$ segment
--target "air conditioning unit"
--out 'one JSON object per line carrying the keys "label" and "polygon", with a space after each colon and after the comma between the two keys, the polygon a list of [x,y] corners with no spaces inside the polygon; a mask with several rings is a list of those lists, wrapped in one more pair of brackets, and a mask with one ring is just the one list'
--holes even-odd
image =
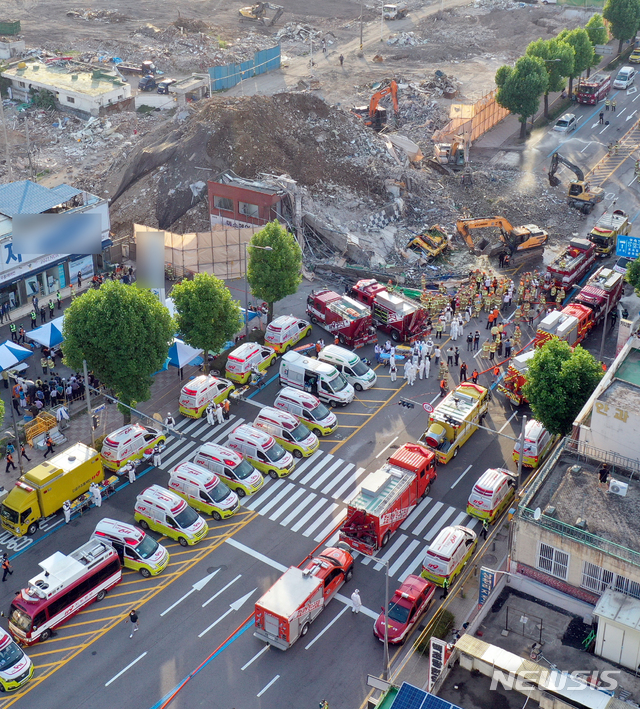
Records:
{"label": "air conditioning unit", "polygon": [[616,480],[611,480],[609,484],[609,492],[620,496],[625,497],[627,493],[629,485],[624,482]]}

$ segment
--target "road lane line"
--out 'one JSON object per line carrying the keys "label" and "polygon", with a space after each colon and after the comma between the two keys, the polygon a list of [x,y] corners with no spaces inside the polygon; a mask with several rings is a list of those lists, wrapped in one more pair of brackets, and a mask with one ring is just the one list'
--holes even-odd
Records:
{"label": "road lane line", "polygon": [[284,499],[290,494],[292,489],[295,490],[295,486],[287,482],[282,488],[278,494],[269,502],[262,508],[258,508],[257,510],[260,514],[267,515],[270,510],[276,505]]}
{"label": "road lane line", "polygon": [[128,665],[113,677],[107,682],[106,682],[104,686],[107,687],[115,681],[129,669],[146,656],[148,652],[144,652],[144,653],[134,660]]}
{"label": "road lane line", "polygon": [[280,675],[276,675],[256,696],[259,698],[260,697],[280,678]]}
{"label": "road lane line", "polygon": [[202,605],[203,608],[213,601],[233,584],[243,576],[238,574],[233,580],[228,583],[211,597],[206,601]]}
{"label": "road lane line", "polygon": [[316,462],[314,466],[306,471],[304,476],[298,480],[302,483],[306,484],[307,479],[311,480],[314,476],[320,472],[324,467],[334,459],[333,455],[326,453],[320,460]]}
{"label": "road lane line", "polygon": [[348,609],[348,606],[345,606],[336,617],[325,626],[318,634],[314,639],[305,646],[305,651],[312,647],[314,643],[318,641],[332,626],[335,623],[344,615]]}
{"label": "road lane line", "polygon": [[351,476],[355,468],[355,464],[349,464],[338,474],[334,475],[328,483],[321,488],[320,492],[326,495],[329,495],[330,490],[334,487],[338,486],[346,480],[351,481]]}
{"label": "road lane line", "polygon": [[451,486],[451,489],[453,489],[467,473],[473,466],[470,464],[459,477]]}
{"label": "road lane line", "polygon": [[325,471],[312,482],[310,486],[314,490],[318,488],[326,479],[330,477],[335,470],[342,465],[345,465],[345,461],[339,458]]}
{"label": "road lane line", "polygon": [[632,185],[635,180],[636,182],[637,176],[638,175],[634,176],[634,177],[630,183],[628,183],[628,186],[631,186]]}
{"label": "road lane line", "polygon": [[425,497],[419,504],[409,515],[399,527],[401,530],[406,531],[421,515],[424,510],[430,505],[433,500],[429,497]]}
{"label": "road lane line", "polygon": [[375,459],[379,458],[398,438],[400,436],[397,436],[391,440],[375,457]]}
{"label": "road lane line", "polygon": [[247,504],[242,506],[246,509],[253,510],[258,505],[265,501],[281,487],[285,482],[285,480],[281,478],[269,485],[265,491],[264,487],[255,495],[251,497],[251,498]]}
{"label": "road lane line", "polygon": [[223,620],[230,614],[235,610],[233,608],[229,608],[226,612],[215,621],[198,635],[198,638],[201,638]]}
{"label": "road lane line", "polygon": [[326,499],[320,498],[316,504],[290,529],[294,532],[297,532],[304,527],[308,520],[312,518],[318,511],[321,508],[327,503]]}
{"label": "road lane line", "polygon": [[261,650],[243,666],[241,667],[241,671],[243,671],[248,667],[263,654],[271,647],[268,643],[262,650]]}
{"label": "road lane line", "polygon": [[420,541],[413,539],[407,548],[398,558],[389,569],[389,576],[394,577],[396,573],[400,568],[413,553],[417,547],[421,545]]}
{"label": "road lane line", "polygon": [[[362,474],[366,469],[362,467],[353,472],[352,470],[352,477],[348,480],[338,489],[331,495],[336,500],[344,498],[346,500],[350,498],[357,488],[358,485],[357,480]],[[343,494],[355,484],[356,487],[353,489],[354,490],[347,495]]]}
{"label": "road lane line", "polygon": [[415,536],[419,536],[431,520],[445,504],[442,502],[438,501],[431,510],[419,523],[412,531]]}
{"label": "road lane line", "polygon": [[279,505],[278,508],[269,518],[272,521],[277,521],[282,514],[287,511],[287,510],[300,496],[306,492],[305,488],[300,487],[291,494],[286,500],[286,501]]}
{"label": "road lane line", "polygon": [[[379,612],[375,612],[363,605],[360,607],[360,612],[376,621],[379,616]],[[352,608],[352,603],[350,599],[343,595],[338,593],[333,597],[339,601],[346,605],[348,608]]]}
{"label": "road lane line", "polygon": [[[582,153],[590,146],[593,141],[589,141],[585,146],[582,151],[579,151]],[[598,124],[594,124],[593,128],[594,126]]]}
{"label": "road lane line", "polygon": [[316,494],[307,492],[305,499],[298,503],[297,507],[283,520],[280,521],[280,524],[285,527],[288,527],[291,522],[310,504],[317,498]]}
{"label": "road lane line", "polygon": [[308,537],[315,531],[317,527],[324,523],[327,518],[333,518],[333,513],[341,507],[338,503],[332,503],[303,533],[303,536]]}
{"label": "road lane line", "polygon": [[514,411],[510,418],[507,420],[499,430],[498,433],[502,433],[502,432],[516,415],[517,415],[517,411]]}
{"label": "road lane line", "polygon": [[320,448],[311,456],[301,463],[301,465],[295,469],[293,473],[289,476],[291,480],[297,479],[302,472],[313,462],[316,462],[318,458],[322,456],[323,452]]}
{"label": "road lane line", "polygon": [[224,541],[235,548],[270,566],[283,573],[287,570],[287,567],[277,562],[241,543],[232,538],[230,538]]}
{"label": "road lane line", "polygon": [[441,516],[435,523],[430,530],[424,537],[425,541],[431,542],[431,541],[442,528],[444,528],[447,523],[447,520],[456,512],[456,508],[450,507]]}
{"label": "road lane line", "polygon": [[456,518],[451,522],[449,526],[455,526],[461,524],[462,520],[466,517],[468,516],[466,512],[460,512]]}
{"label": "road lane line", "polygon": [[401,583],[405,581],[408,575],[413,574],[417,569],[417,574],[419,575],[421,571],[423,561],[424,561],[426,550],[422,549],[419,553],[410,563],[398,577]]}

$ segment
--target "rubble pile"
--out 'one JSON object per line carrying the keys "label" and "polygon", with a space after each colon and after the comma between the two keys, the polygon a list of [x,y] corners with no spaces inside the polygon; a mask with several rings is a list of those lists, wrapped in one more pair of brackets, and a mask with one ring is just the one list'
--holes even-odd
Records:
{"label": "rubble pile", "polygon": [[132,18],[116,10],[95,10],[87,8],[77,8],[70,10],[65,14],[69,17],[87,20],[96,20],[114,23],[124,22]]}
{"label": "rubble pile", "polygon": [[172,24],[177,28],[186,32],[191,33],[205,32],[209,29],[209,25],[205,22],[201,20],[190,18],[180,17]]}
{"label": "rubble pile", "polygon": [[431,40],[417,36],[415,32],[402,32],[390,36],[387,41],[387,45],[394,46],[413,46],[426,44]]}
{"label": "rubble pile", "polygon": [[277,32],[276,37],[279,41],[299,42],[320,41],[322,35],[321,31],[313,28],[309,25],[305,25],[291,22],[286,24]]}

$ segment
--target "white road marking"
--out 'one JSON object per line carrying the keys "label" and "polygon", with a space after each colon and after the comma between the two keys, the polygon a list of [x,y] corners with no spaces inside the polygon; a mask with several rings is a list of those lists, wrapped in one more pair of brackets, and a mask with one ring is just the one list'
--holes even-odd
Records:
{"label": "white road marking", "polygon": [[[346,483],[333,493],[332,497],[337,500],[340,499],[349,500],[353,495],[357,489],[358,485],[358,478],[365,472],[365,468],[362,467],[357,469]],[[348,493],[350,494],[345,495],[345,492],[353,487],[353,490]]]}
{"label": "white road marking", "polygon": [[507,420],[499,430],[498,433],[502,433],[502,432],[516,415],[517,415],[517,411],[514,411],[510,418]]}
{"label": "white road marking", "polygon": [[278,563],[262,554],[239,542],[233,538],[230,538],[224,541],[226,543],[273,568],[283,573],[287,570],[288,567]]}
{"label": "white road marking", "polygon": [[462,520],[466,517],[468,516],[466,512],[460,512],[456,518],[450,523],[450,526],[455,526],[461,524]]}
{"label": "white road marking", "polygon": [[[298,478],[305,469],[313,462],[315,463],[323,454],[323,451],[320,449],[300,464],[289,477],[293,480]],[[332,454],[326,454],[330,456]]]}
{"label": "white road marking", "polygon": [[355,467],[355,464],[347,464],[339,474],[334,475],[328,483],[321,490],[322,494],[329,495],[330,490],[344,482],[345,478],[350,483],[352,482],[352,478],[351,474]]}
{"label": "white road marking", "polygon": [[434,506],[430,511],[418,524],[412,531],[413,535],[419,536],[430,521],[445,504],[439,501]]}
{"label": "white road marking", "polygon": [[263,507],[256,510],[261,514],[265,515],[276,505],[292,493],[292,491],[296,489],[293,485],[287,482],[282,488],[278,494]]}
{"label": "white road marking", "polygon": [[624,112],[626,109],[626,107],[624,108],[616,114],[619,116],[621,116]]}
{"label": "white road marking", "polygon": [[263,654],[270,649],[270,645],[268,644],[261,650],[243,666],[241,667],[241,671],[243,671],[248,667]]}
{"label": "white road marking", "polygon": [[184,434],[188,434],[189,432],[190,431],[194,429],[201,424],[203,419],[201,418],[198,418],[191,420],[189,424],[180,431]]}
{"label": "white road marking", "polygon": [[442,528],[446,525],[447,521],[452,514],[456,512],[455,508],[449,507],[447,511],[443,513],[431,529],[424,537],[426,541],[430,542]]}
{"label": "white road marking", "polygon": [[375,457],[375,459],[379,458],[398,438],[398,436],[397,436],[391,440]]}
{"label": "white road marking", "polygon": [[179,599],[164,611],[160,614],[162,618],[174,608],[196,591],[202,590],[206,585],[221,569],[216,569],[214,572],[204,577],[198,581],[194,583],[191,589]]}
{"label": "white road marking", "polygon": [[187,454],[193,450],[198,447],[198,442],[188,441],[180,447],[180,450],[174,455],[165,460],[162,461],[162,469],[167,470],[179,459],[185,459]]}
{"label": "white road marking", "polygon": [[329,517],[333,517],[334,512],[340,508],[340,505],[337,503],[333,503],[326,509],[323,512],[303,533],[303,536],[307,537],[311,535],[315,530],[318,527]]}
{"label": "white road marking", "polygon": [[336,469],[342,465],[346,465],[342,459],[338,459],[323,473],[314,480],[310,487],[315,490],[327,479],[332,475]]}
{"label": "white road marking", "polygon": [[306,482],[314,478],[324,467],[334,459],[334,456],[331,454],[324,454],[324,457],[317,461],[315,465],[307,471],[301,480],[306,484]]}
{"label": "white road marking", "polygon": [[238,580],[243,576],[239,575],[232,580],[228,583],[211,597],[206,601],[202,604],[202,608],[206,606],[226,590]]}
{"label": "white road marking", "polygon": [[342,513],[337,517],[332,519],[314,538],[315,541],[320,542],[326,537],[333,528],[339,526],[342,522],[346,516],[346,509],[344,509]]}
{"label": "white road marking", "polygon": [[259,698],[260,697],[280,678],[280,675],[276,675],[256,696]]}
{"label": "white road marking", "polygon": [[113,677],[107,682],[106,682],[104,686],[107,687],[111,684],[129,669],[146,656],[148,652],[144,652],[144,653],[134,660],[128,665]]}
{"label": "white road marking", "polygon": [[419,519],[423,511],[429,506],[433,498],[427,497],[420,502],[416,509],[413,510],[400,526],[399,529],[406,531],[413,522],[417,519]]}
{"label": "white road marking", "polygon": [[[408,538],[406,535],[400,535],[394,542],[382,555],[378,555],[378,558],[387,561],[402,547],[404,543]],[[376,563],[374,567],[374,570],[378,571],[384,568],[384,564]]]}
{"label": "white road marking", "polygon": [[329,622],[318,634],[314,639],[305,646],[305,649],[308,650],[316,642],[329,630],[331,626],[339,620],[349,608],[345,606],[336,617]]}
{"label": "white road marking", "polygon": [[410,563],[404,570],[397,578],[402,582],[406,581],[407,576],[416,573],[420,575],[424,558],[425,557],[426,549],[423,549]]}
{"label": "white road marking", "polygon": [[[257,506],[261,504],[284,485],[285,481],[284,479],[279,479],[267,487],[266,492],[264,487],[260,490],[258,494],[254,495],[251,499],[245,506],[248,509],[252,510]],[[269,478],[267,478],[266,483]]]}
{"label": "white road marking", "polygon": [[316,503],[291,529],[292,531],[297,532],[304,527],[308,520],[312,518],[327,502],[327,500],[321,497]]}
{"label": "white road marking", "polygon": [[[589,141],[585,146],[585,147],[579,152],[584,153],[586,149],[590,146],[593,141]],[[599,124],[596,123],[592,125],[592,128]]]}
{"label": "white road marking", "polygon": [[390,567],[389,572],[390,577],[394,577],[396,573],[400,568],[406,561],[414,552],[416,548],[421,545],[420,541],[413,539],[407,548]]}
{"label": "white road marking", "polygon": [[313,493],[309,493],[307,490],[307,495],[296,507],[285,519],[280,521],[281,525],[286,527],[310,504],[315,500],[317,496]]}
{"label": "white road marking", "polygon": [[277,521],[282,514],[302,495],[308,491],[301,487],[296,490],[294,490],[291,494],[278,508],[269,518],[272,521]]}
{"label": "white road marking", "polygon": [[626,121],[628,121],[632,119],[636,115],[637,111],[638,110],[634,110],[625,120]]}
{"label": "white road marking", "polygon": [[[360,609],[360,612],[375,620],[378,618],[379,614],[375,612],[363,605]],[[352,606],[351,600],[345,596],[339,593],[338,593],[333,597],[337,600],[345,604],[349,608],[353,607]]]}
{"label": "white road marking", "polygon": [[203,637],[207,632],[212,629],[232,612],[237,611],[241,608],[244,604],[257,590],[257,587],[252,590],[239,599],[231,603],[228,611],[227,611],[209,626],[198,635],[199,638]]}
{"label": "white road marking", "polygon": [[452,490],[462,479],[473,466],[470,464],[458,478],[451,486]]}
{"label": "white road marking", "polygon": [[609,125],[605,125],[605,127],[601,130],[599,134],[601,134],[611,125],[609,122]]}
{"label": "white road marking", "polygon": [[634,177],[630,183],[628,183],[628,186],[630,186],[634,183],[633,182],[637,180],[637,176],[634,176]]}

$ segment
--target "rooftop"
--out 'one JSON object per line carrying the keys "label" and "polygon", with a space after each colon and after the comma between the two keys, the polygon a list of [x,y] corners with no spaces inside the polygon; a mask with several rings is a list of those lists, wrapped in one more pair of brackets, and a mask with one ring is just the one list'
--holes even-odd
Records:
{"label": "rooftop", "polygon": [[219,175],[216,180],[211,181],[234,186],[241,188],[272,195],[285,193],[280,187],[262,181],[246,179],[239,176],[229,169]]}
{"label": "rooftop", "polygon": [[114,73],[85,67],[76,62],[55,65],[42,63],[38,61],[22,62],[2,72],[3,76],[26,82],[32,82],[71,92],[97,96],[116,88],[128,86],[126,82]]}
{"label": "rooftop", "polygon": [[640,349],[631,349],[628,354],[618,367],[615,373],[615,377],[620,380],[640,387]]}
{"label": "rooftop", "polygon": [[65,184],[61,184],[53,188],[48,188],[28,180],[24,180],[0,185],[0,213],[10,217],[20,214],[41,214],[70,200],[75,196],[81,194],[80,190]]}

